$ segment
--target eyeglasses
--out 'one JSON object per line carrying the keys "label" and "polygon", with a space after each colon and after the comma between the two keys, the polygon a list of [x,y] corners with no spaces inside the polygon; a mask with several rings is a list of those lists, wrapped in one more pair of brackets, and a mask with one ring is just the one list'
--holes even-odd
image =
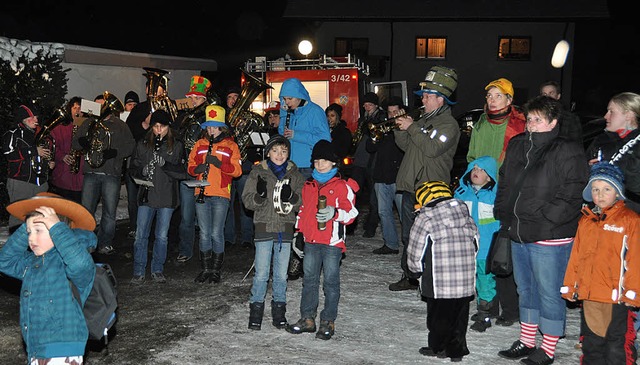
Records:
{"label": "eyeglasses", "polygon": [[498,100],[502,100],[502,98],[506,95],[502,94],[499,94],[500,93],[496,94],[487,94],[486,97],[487,100],[492,100],[490,99]]}

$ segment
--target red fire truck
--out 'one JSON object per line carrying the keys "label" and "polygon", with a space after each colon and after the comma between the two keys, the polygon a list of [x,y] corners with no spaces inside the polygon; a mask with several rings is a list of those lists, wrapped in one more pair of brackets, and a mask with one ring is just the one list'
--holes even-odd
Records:
{"label": "red fire truck", "polygon": [[361,98],[366,92],[373,91],[379,96],[381,106],[389,96],[400,96],[407,103],[407,90],[405,81],[374,83],[368,81],[369,67],[351,54],[344,57],[331,57],[324,55],[316,59],[309,59],[295,60],[289,59],[267,60],[263,57],[258,57],[254,60],[245,62],[245,71],[269,84],[274,89],[269,89],[255,99],[252,110],[261,114],[260,108],[272,101],[277,101],[282,83],[289,78],[298,78],[308,91],[313,102],[324,108],[333,103],[341,105],[343,109],[342,117],[351,131],[355,132],[361,109]]}

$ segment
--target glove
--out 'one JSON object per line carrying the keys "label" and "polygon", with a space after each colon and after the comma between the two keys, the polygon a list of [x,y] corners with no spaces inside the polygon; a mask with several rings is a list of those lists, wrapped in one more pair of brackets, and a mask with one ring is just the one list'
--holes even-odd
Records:
{"label": "glove", "polygon": [[215,167],[220,168],[222,163],[217,157],[209,154],[210,155],[207,155],[205,160],[207,164],[213,164]]}
{"label": "glove", "polygon": [[292,197],[293,194],[290,184],[283,184],[280,195],[280,198],[282,202],[289,202]]}
{"label": "glove", "polygon": [[194,173],[199,174],[201,174],[205,172],[207,164],[201,164],[195,167],[197,168],[194,169]]}
{"label": "glove", "polygon": [[78,138],[78,142],[84,150],[89,150],[90,148],[90,143],[87,137],[86,136]]}
{"label": "glove", "polygon": [[114,158],[117,156],[117,150],[115,149],[107,149],[103,151],[103,158],[106,160]]}
{"label": "glove", "polygon": [[157,159],[157,166],[160,167],[164,166],[165,162],[165,160],[162,156],[158,156]]}
{"label": "glove", "polygon": [[149,176],[148,175],[148,165],[145,165],[142,170],[142,175],[145,177]]}
{"label": "glove", "polygon": [[319,210],[318,211],[316,215],[317,220],[319,223],[323,223],[327,222],[333,218],[335,214],[335,207],[331,206],[326,207]]}
{"label": "glove", "polygon": [[266,180],[265,180],[260,176],[259,175],[257,180],[256,187],[256,191],[259,196],[263,198],[267,198],[267,187]]}

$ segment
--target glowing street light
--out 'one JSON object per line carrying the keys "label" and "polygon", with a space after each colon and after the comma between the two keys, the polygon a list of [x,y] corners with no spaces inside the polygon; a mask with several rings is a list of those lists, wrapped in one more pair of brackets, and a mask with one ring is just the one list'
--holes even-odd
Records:
{"label": "glowing street light", "polygon": [[554,50],[551,61],[551,65],[555,68],[562,68],[565,64],[568,54],[570,47],[569,43],[565,40],[560,40],[557,44]]}
{"label": "glowing street light", "polygon": [[298,49],[301,54],[306,57],[307,56],[312,52],[313,48],[312,44],[311,42],[307,40],[304,40],[300,42],[298,46]]}

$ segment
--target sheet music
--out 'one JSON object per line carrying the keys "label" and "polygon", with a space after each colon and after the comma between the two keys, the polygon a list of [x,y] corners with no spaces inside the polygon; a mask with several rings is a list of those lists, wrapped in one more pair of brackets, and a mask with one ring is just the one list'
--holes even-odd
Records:
{"label": "sheet music", "polygon": [[250,134],[251,140],[254,146],[265,146],[269,139],[269,135],[266,133],[262,132],[262,133],[257,132],[253,132]]}
{"label": "sheet music", "polygon": [[205,180],[206,181],[200,180],[183,180],[182,183],[191,188],[209,186],[210,184],[210,182]]}
{"label": "sheet music", "polygon": [[134,178],[133,177],[134,182],[139,185],[143,186],[154,187],[154,185],[151,181]]}

